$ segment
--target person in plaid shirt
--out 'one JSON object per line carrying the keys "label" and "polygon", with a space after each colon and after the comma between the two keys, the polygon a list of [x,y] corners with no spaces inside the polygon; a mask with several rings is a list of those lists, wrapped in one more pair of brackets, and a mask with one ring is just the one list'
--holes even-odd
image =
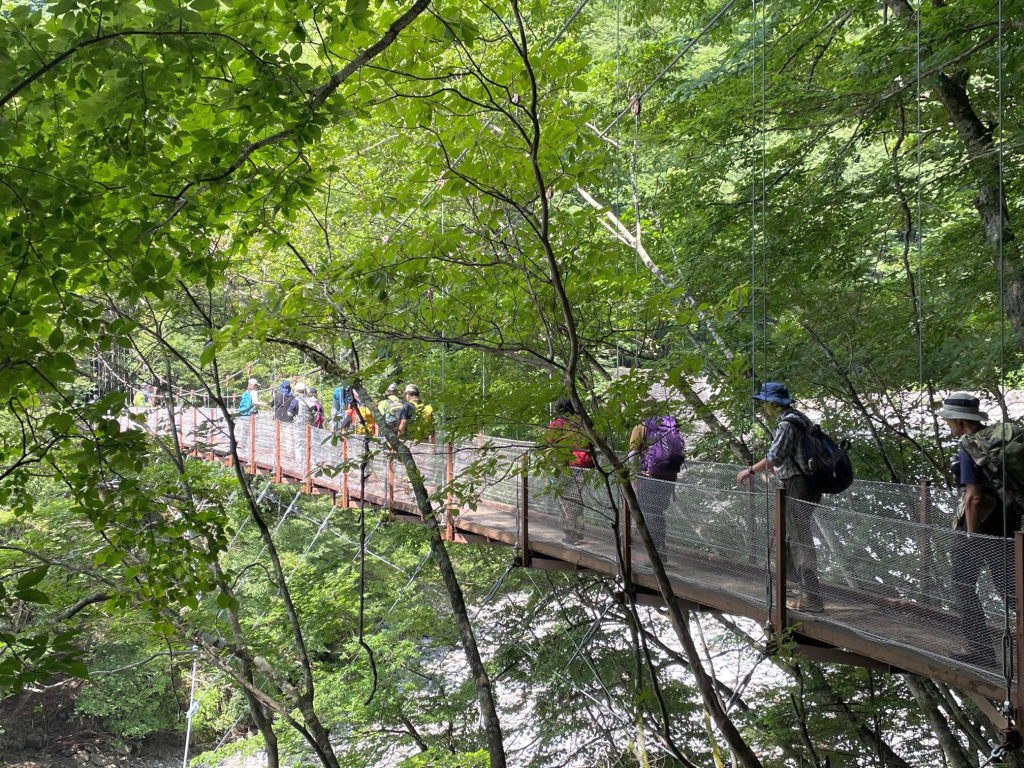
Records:
{"label": "person in plaid shirt", "polygon": [[782,483],[786,493],[788,560],[800,586],[800,593],[796,600],[786,602],[793,610],[816,613],[824,609],[818,574],[817,559],[813,533],[813,517],[816,506],[821,503],[822,494],[811,485],[804,436],[813,424],[807,416],[793,407],[787,388],[782,384],[771,382],[763,384],[759,393],[753,397],[764,404],[769,415],[777,419],[777,425],[773,440],[765,458],[737,474],[737,481],[741,484],[754,475],[770,468]]}

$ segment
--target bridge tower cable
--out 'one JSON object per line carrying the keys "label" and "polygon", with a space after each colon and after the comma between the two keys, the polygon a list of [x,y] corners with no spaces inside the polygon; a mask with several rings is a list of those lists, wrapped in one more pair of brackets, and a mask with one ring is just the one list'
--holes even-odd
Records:
{"label": "bridge tower cable", "polygon": [[[1006,338],[1004,235],[1006,213],[1005,204],[1003,148],[1004,144],[1003,61],[1003,0],[997,0],[997,122],[999,133],[997,148],[998,186],[998,201],[1000,208],[999,230],[998,234],[1000,354],[999,405],[1005,403],[1006,383],[1005,336]],[[1011,589],[1004,578],[1003,595],[1002,669],[1006,694],[1004,710],[1012,731],[1008,728],[1007,740],[993,751],[990,761],[997,759],[998,751],[1021,747],[1021,702],[1019,673],[1017,682],[1018,690],[1015,702],[1013,689],[1014,669],[1014,636],[1011,628],[1010,607],[1010,597]],[[1001,452],[1001,502],[1003,522],[1003,573],[1009,573],[1011,553],[1010,540],[1006,534],[1010,531],[1006,494],[1006,450]],[[1021,595],[1015,593],[1015,599],[1020,606]],[[1022,617],[1018,615],[1016,619],[1017,625],[1021,625]],[[1019,544],[1021,538],[1017,535],[1014,541]],[[1019,577],[1015,570],[1014,583]]]}
{"label": "bridge tower cable", "polygon": [[[761,313],[761,375],[768,377],[767,340],[767,257],[765,239],[766,213],[765,205],[766,185],[766,164],[765,21],[763,1],[761,6],[760,59],[758,63],[758,0],[752,0],[751,35],[751,97],[752,103],[751,142],[751,276],[749,301],[751,314],[751,394],[752,430],[755,437],[758,423],[757,401],[752,397],[760,391],[756,374],[759,369],[757,357],[758,337],[758,300]],[[764,493],[765,537],[765,579],[766,635],[770,632],[774,598],[784,602],[785,594],[773,595],[772,549],[773,529],[770,486],[766,483]],[[762,444],[766,458],[770,442],[766,429]],[[759,119],[760,121],[760,149],[757,144]],[[775,632],[782,632],[785,627],[774,627]],[[750,492],[753,496],[755,486],[751,483]],[[758,167],[758,148],[760,152],[760,167]]]}

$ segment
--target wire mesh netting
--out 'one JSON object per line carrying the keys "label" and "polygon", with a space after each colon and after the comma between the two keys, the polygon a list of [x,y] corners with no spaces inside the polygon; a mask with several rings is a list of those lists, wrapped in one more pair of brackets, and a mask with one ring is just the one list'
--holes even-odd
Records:
{"label": "wire mesh netting", "polygon": [[[804,595],[804,609],[821,599],[821,611],[812,618],[842,627],[870,641],[910,648],[951,665],[968,666],[985,679],[1001,681],[1006,599],[1010,626],[1015,625],[1012,541],[952,530],[958,496],[952,490],[857,480],[845,493],[824,497],[819,504],[787,500],[787,587]],[[632,485],[654,542],[674,582],[765,610],[769,599],[784,599],[768,574],[776,559],[773,550],[777,479],[763,475],[739,486],[740,466],[690,461],[675,482],[637,476]],[[415,442],[408,445],[429,493],[461,500],[463,517],[519,534],[525,469],[531,543],[545,542],[618,564],[622,492],[596,470],[567,468],[551,476],[526,469],[534,444],[481,436],[475,440],[451,444]],[[278,422],[268,413],[254,418],[236,417],[233,423],[238,461],[297,480],[311,479],[319,486],[339,491],[346,477],[351,497],[358,498],[359,465],[365,451],[367,501],[413,501],[412,486],[404,467],[378,438],[342,437],[328,430]],[[173,410],[138,409],[135,418],[121,417],[122,429],[141,429],[165,437],[175,430],[184,449],[203,455],[231,453],[227,422],[216,410],[184,407]],[[630,566],[638,573],[651,573],[648,558],[634,525],[631,530]]]}

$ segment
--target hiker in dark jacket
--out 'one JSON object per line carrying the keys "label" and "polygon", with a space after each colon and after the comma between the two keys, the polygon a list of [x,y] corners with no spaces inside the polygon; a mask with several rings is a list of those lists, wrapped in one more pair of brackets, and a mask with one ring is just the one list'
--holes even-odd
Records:
{"label": "hiker in dark jacket", "polygon": [[1005,530],[1000,496],[988,483],[967,448],[968,441],[982,430],[988,414],[980,410],[980,401],[971,394],[959,392],[945,399],[937,415],[945,420],[953,436],[959,438],[957,482],[961,491],[955,529],[969,535],[959,535],[954,538],[951,554],[952,585],[960,620],[960,628],[967,644],[951,650],[950,657],[961,661],[988,666],[996,665],[995,642],[987,627],[985,615],[978,593],[978,581],[983,567],[987,565],[991,578],[1000,594],[1009,593],[1011,601],[1015,598],[1013,558],[1004,558],[1004,542],[999,537],[1012,536],[1018,521],[1010,520],[1009,531]]}
{"label": "hiker in dark jacket", "polygon": [[299,410],[299,404],[297,398],[293,395],[290,381],[285,380],[280,383],[278,391],[274,394],[274,410],[275,418],[285,423],[292,423]]}
{"label": "hiker in dark jacket", "polygon": [[825,608],[819,582],[816,551],[813,536],[813,516],[817,505],[821,502],[822,494],[812,486],[803,435],[814,425],[807,416],[793,407],[787,388],[782,384],[771,382],[763,384],[759,393],[753,397],[764,404],[769,415],[777,419],[777,425],[773,440],[765,458],[737,474],[737,482],[741,484],[754,475],[771,468],[785,488],[787,518],[786,541],[789,558],[800,588],[800,593],[796,601],[788,601],[787,605],[797,611],[820,612]]}
{"label": "hiker in dark jacket", "polygon": [[666,546],[667,532],[666,512],[671,504],[675,494],[675,484],[684,461],[685,444],[675,418],[670,416],[656,416],[647,419],[632,430],[629,443],[631,459],[638,459],[640,466],[640,475],[635,486],[636,493],[645,521],[653,539],[659,555],[664,562],[668,555]]}

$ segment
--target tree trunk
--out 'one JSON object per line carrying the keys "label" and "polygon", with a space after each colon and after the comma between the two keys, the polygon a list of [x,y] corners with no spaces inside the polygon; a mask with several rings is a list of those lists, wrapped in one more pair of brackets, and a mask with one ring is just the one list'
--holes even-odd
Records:
{"label": "tree trunk", "polygon": [[[884,741],[860,719],[847,702],[834,690],[818,664],[803,660],[800,668],[810,681],[810,693],[816,702],[824,705],[838,717],[856,729],[856,736],[863,746],[873,754],[879,754],[884,768],[911,768],[910,764],[894,752],[890,746]],[[719,617],[718,622],[753,649],[761,650],[761,644],[735,624],[727,619]],[[772,656],[771,660],[774,665],[792,677],[796,678],[796,669],[790,661],[778,656]]]}
{"label": "tree trunk", "polygon": [[972,768],[971,762],[968,755],[950,729],[944,716],[938,707],[938,703],[916,675],[904,674],[904,678],[928,723],[936,736],[951,768]]}
{"label": "tree trunk", "polygon": [[[272,726],[272,715],[265,711],[262,704],[247,688],[243,687],[242,692],[246,700],[252,721],[264,739],[267,758],[267,768],[279,768],[279,753],[278,740]],[[229,607],[226,611],[235,644],[240,647],[245,646],[245,636],[237,612]],[[233,599],[234,594],[224,575],[219,563],[216,559],[211,566],[222,593]],[[247,659],[243,658],[239,660],[241,673],[250,684],[255,685],[251,667]]]}
{"label": "tree trunk", "polygon": [[815,699],[829,706],[843,720],[856,730],[856,738],[869,753],[879,755],[884,768],[911,768],[910,764],[892,750],[890,745],[880,738],[878,734],[862,721],[845,700],[834,691],[818,664],[804,663],[800,667],[812,683],[812,693]]}
{"label": "tree trunk", "polygon": [[[1002,268],[1004,276],[1003,297],[1005,311],[1015,332],[1019,334],[1024,328],[1024,263],[1008,217],[1005,196],[1000,189],[999,156],[992,139],[992,132],[982,123],[974,109],[966,90],[967,76],[951,76],[943,72],[929,78],[935,96],[944,108],[949,119],[966,149],[969,164],[977,177],[978,193],[974,203],[979,214],[987,242],[997,269]],[[910,21],[914,19],[914,9],[907,0],[890,0],[888,4],[897,16]]]}
{"label": "tree trunk", "polygon": [[690,630],[686,615],[675,598],[672,585],[645,520],[634,489],[627,472],[622,466],[618,456],[604,437],[596,432],[573,386],[570,391],[575,407],[583,417],[588,435],[608,461],[621,467],[616,473],[625,497],[630,517],[641,539],[660,592],[664,596],[670,622],[688,660],[705,707],[739,763],[745,768],[762,768],[762,764],[722,706],[716,691],[714,682],[705,669]]}
{"label": "tree trunk", "polygon": [[748,446],[718,419],[712,408],[702,401],[694,389],[684,381],[678,387],[687,403],[715,435],[724,441],[743,464],[748,465],[753,463],[753,455]]}
{"label": "tree trunk", "polygon": [[[486,735],[491,768],[506,768],[506,759],[501,728],[490,680],[482,660],[466,605],[464,595],[445,545],[441,538],[441,532],[421,474],[408,447],[385,422],[383,415],[378,413],[376,417],[380,432],[405,469],[413,489],[418,509],[426,524],[431,555],[441,574],[458,625],[460,637],[476,688]],[[354,387],[363,403],[370,403],[371,411],[377,408],[363,386],[358,384]]]}
{"label": "tree trunk", "polygon": [[966,148],[970,166],[978,176],[978,194],[974,204],[980,216],[988,245],[992,253],[996,268],[1000,269],[1000,244],[1002,248],[1002,267],[1004,274],[1004,307],[1014,330],[1019,333],[1024,327],[1024,264],[1009,221],[1005,198],[1000,189],[999,157],[994,145],[991,132],[981,123],[970,102],[966,89],[966,81],[940,73],[935,79],[935,92]]}

